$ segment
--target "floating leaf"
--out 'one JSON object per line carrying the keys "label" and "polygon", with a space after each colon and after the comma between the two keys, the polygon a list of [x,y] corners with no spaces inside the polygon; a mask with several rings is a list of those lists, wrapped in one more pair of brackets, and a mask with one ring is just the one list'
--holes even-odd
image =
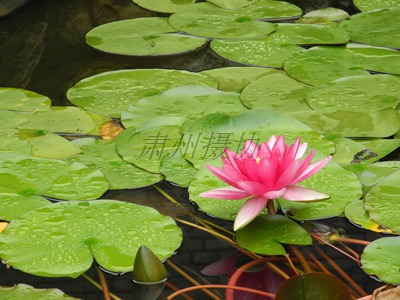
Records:
{"label": "floating leaf", "polygon": [[24,140],[19,137],[20,133],[19,131],[15,130],[1,130],[0,133],[0,153],[12,153],[17,154],[30,155],[31,153],[31,147],[29,143],[25,140]]}
{"label": "floating leaf", "polygon": [[4,110],[8,110],[25,112],[48,111],[50,109],[51,101],[48,97],[34,92],[22,89],[14,88],[8,88],[0,87],[0,109]]}
{"label": "floating leaf", "polygon": [[240,96],[243,105],[252,109],[266,109],[275,110],[283,112],[289,112],[307,110],[311,110],[304,99],[306,93],[309,89],[309,87],[289,77],[283,73],[271,73],[273,74],[268,74],[248,84],[243,90]]}
{"label": "floating leaf", "polygon": [[154,95],[177,86],[196,84],[217,87],[217,82],[208,76],[185,71],[156,69],[136,69],[134,70],[120,70],[107,72],[83,79],[67,91],[67,98],[74,104],[87,110],[119,118],[122,111],[127,109],[132,105],[142,98]]}
{"label": "floating leaf", "polygon": [[364,204],[363,201],[357,200],[348,204],[345,209],[345,215],[347,219],[354,224],[362,228],[376,232],[387,233],[395,233],[389,229],[384,228],[372,220],[367,212],[364,208]]}
{"label": "floating leaf", "polygon": [[14,181],[16,177],[20,182],[27,184],[28,186],[24,194],[33,194],[68,200],[81,199],[79,200],[95,199],[101,196],[108,188],[108,182],[102,173],[97,170],[93,171],[86,166],[80,163],[69,163],[62,160],[38,158],[14,154],[0,154],[0,176],[5,180]]}
{"label": "floating leaf", "polygon": [[36,157],[49,158],[63,159],[81,153],[80,149],[72,143],[64,138],[58,135],[50,133],[26,139],[31,146],[32,150],[31,154]]}
{"label": "floating leaf", "polygon": [[180,146],[181,138],[180,128],[176,126],[166,126],[164,127],[156,127],[149,129],[138,131],[134,128],[128,128],[119,134],[117,140],[117,150],[123,159],[137,166],[138,167],[153,173],[160,173],[160,162],[164,155],[168,153],[174,154],[176,151],[180,151],[179,146]]}
{"label": "floating leaf", "polygon": [[359,199],[362,195],[361,183],[357,178],[354,173],[348,171],[332,161],[320,171],[300,184],[301,185],[308,188],[313,189],[330,196],[330,198],[322,201],[298,202],[280,199],[279,202],[284,213],[291,218],[298,220],[312,220],[337,216],[343,213],[347,205],[351,202]]}
{"label": "floating leaf", "polygon": [[236,39],[256,38],[265,36],[275,30],[276,26],[275,24],[260,21],[252,19],[252,16],[241,10],[228,10],[220,8],[212,4],[204,2],[188,6],[179,10],[168,18],[169,23],[174,27],[184,32],[198,36],[217,38]]}
{"label": "floating leaf", "polygon": [[23,195],[15,193],[16,194],[4,193],[0,192],[0,219],[9,221],[31,210],[51,204],[51,202],[42,197],[34,195]]}
{"label": "floating leaf", "polygon": [[229,9],[234,9],[243,7],[248,6],[259,0],[206,0],[209,2],[222,8]]}
{"label": "floating leaf", "polygon": [[223,40],[213,40],[210,44],[211,49],[220,56],[226,59],[244,64],[262,66],[277,68],[281,68],[286,60],[293,54],[304,49],[300,47],[291,45],[277,45],[268,43],[268,39],[254,39],[250,40],[233,41]]}
{"label": "floating leaf", "polygon": [[231,67],[212,69],[206,70],[199,73],[208,76],[216,80],[219,84],[218,89],[227,92],[235,92],[240,93],[244,87],[253,81],[265,75],[279,72],[278,70],[270,68],[254,67]]}
{"label": "floating leaf", "polygon": [[[323,109],[344,110],[362,112],[368,112],[391,107],[395,108],[400,101],[400,77],[386,74],[380,74],[376,75],[363,75],[344,77],[333,81],[310,90],[306,96],[306,100],[309,106],[313,109]],[[399,116],[393,118],[398,127]]]}
{"label": "floating leaf", "polygon": [[304,24],[308,24],[327,23],[332,21],[336,21],[349,18],[351,16],[345,11],[337,8],[331,7],[327,7],[311,11],[302,16],[299,20],[296,20],[296,23]]}
{"label": "floating leaf", "polygon": [[15,127],[28,121],[29,120],[22,115],[14,111],[0,110],[0,118],[2,121],[0,124],[0,129],[7,128]]}
{"label": "floating leaf", "polygon": [[186,160],[182,157],[180,151],[175,153],[168,153],[161,158],[160,165],[160,173],[164,175],[166,180],[177,184],[182,187],[187,187],[191,181],[197,173],[197,171],[190,162]]}
{"label": "floating leaf", "polygon": [[399,271],[400,265],[399,255],[400,249],[400,237],[384,237],[376,240],[370,243],[364,250],[361,256],[361,261],[363,269],[366,273],[372,275],[376,275],[381,280],[387,283],[396,284],[400,283],[400,275]]}
{"label": "floating leaf", "polygon": [[86,34],[86,40],[87,44],[96,49],[104,52],[127,55],[140,56],[167,55],[176,54],[194,50],[206,44],[209,40],[201,38],[182,34],[168,24],[167,18],[155,17],[138,18],[127,20],[122,20],[104,24],[94,28]]}
{"label": "floating leaf", "polygon": [[[398,113],[392,108],[379,109],[379,104],[376,102],[377,108],[372,109],[375,103],[373,98],[368,101],[369,93],[366,98],[360,99],[360,106],[364,106],[364,101],[370,106],[370,110],[359,111],[360,107],[355,104],[359,100],[354,99],[353,104],[349,103],[343,104],[349,108],[355,109],[358,111],[345,111],[338,108],[343,106],[339,103],[345,102],[344,97],[338,86],[335,95],[331,93],[332,98],[338,95],[338,103],[335,103],[336,98],[328,100],[326,103],[322,103],[323,100],[317,102],[317,106],[315,110],[302,111],[290,113],[290,116],[306,124],[315,130],[321,132],[332,132],[339,133],[345,137],[388,137],[400,130],[400,118]],[[351,94],[349,94],[349,102],[351,101]],[[326,99],[327,95],[323,95],[323,99]],[[326,107],[326,110],[319,108]]]}
{"label": "floating leaf", "polygon": [[18,299],[41,300],[47,299],[58,300],[78,300],[78,298],[73,297],[66,294],[60,290],[55,288],[47,289],[38,289],[28,285],[24,284],[19,284],[12,286],[0,286],[0,299]]}
{"label": "floating leaf", "polygon": [[187,121],[192,121],[202,117],[205,115],[215,113],[224,113],[233,115],[246,110],[241,103],[239,98],[239,94],[235,93],[222,92],[214,88],[204,86],[192,85],[186,86],[176,87],[157,95],[141,99],[126,111],[122,113],[121,118],[123,124],[126,128],[131,127],[139,128],[143,124],[153,124],[159,121],[167,123],[169,118],[171,121],[170,125],[180,125]]}
{"label": "floating leaf", "polygon": [[280,45],[290,44],[295,45],[303,45],[326,44],[344,44],[349,41],[349,37],[345,29],[334,26],[307,24],[280,23],[274,32],[264,39],[269,43]]}
{"label": "floating leaf", "polygon": [[400,52],[395,50],[356,44],[348,44],[345,46],[316,46],[304,51],[300,51],[295,53],[285,61],[284,66],[285,72],[291,77],[302,82],[312,85],[320,85],[342,77],[356,75],[368,75],[367,70],[384,73],[395,74],[400,74]]}
{"label": "floating leaf", "polygon": [[373,221],[385,227],[389,228],[398,233],[400,232],[400,222],[398,217],[400,210],[400,188],[398,183],[400,182],[400,170],[394,172],[379,182],[370,189],[365,197],[365,208]]}
{"label": "floating leaf", "polygon": [[98,140],[91,138],[74,139],[73,143],[79,147],[83,152],[83,154],[68,159],[68,161],[75,162],[79,162],[84,164],[93,170],[100,170],[110,183],[109,189],[127,189],[145,187],[163,180],[162,176],[150,173],[131,164],[126,162],[118,155],[115,140]]}
{"label": "floating leaf", "polygon": [[174,12],[179,8],[186,5],[196,2],[196,0],[154,0],[150,1],[144,0],[132,0],[132,1],[140,6],[149,10],[159,12],[166,13],[170,13]]}
{"label": "floating leaf", "polygon": [[242,247],[252,252],[267,255],[282,255],[286,254],[286,249],[280,244],[308,245],[312,244],[312,239],[305,229],[292,220],[280,215],[262,215],[259,216],[243,228],[236,232],[236,242]]}
{"label": "floating leaf", "polygon": [[345,29],[349,32],[351,40],[355,42],[378,46],[396,48],[400,48],[400,22],[398,16],[400,12],[400,7],[392,7],[379,10],[377,10],[361,13],[351,16],[349,20],[345,20],[340,23],[339,26]]}
{"label": "floating leaf", "polygon": [[394,7],[400,7],[400,2],[397,0],[353,0],[353,4],[361,11],[363,12],[368,11],[380,9]]}
{"label": "floating leaf", "polygon": [[58,133],[64,133],[87,134],[95,129],[95,124],[92,118],[82,109],[71,106],[57,107],[53,106],[50,111],[43,112],[39,112],[32,114],[27,114],[23,115],[30,121],[18,127],[22,129],[30,129],[45,130]]}
{"label": "floating leaf", "polygon": [[24,272],[38,276],[55,277],[77,277],[88,270],[92,264],[94,259],[103,268],[112,272],[123,272],[132,271],[136,252],[141,245],[145,245],[149,248],[162,260],[172,255],[179,246],[182,240],[181,231],[172,218],[163,215],[151,208],[114,200],[97,200],[95,201],[71,201],[57,203],[31,211],[16,219],[12,220],[0,236],[0,257],[10,265]]}
{"label": "floating leaf", "polygon": [[336,277],[325,273],[308,273],[292,277],[283,282],[278,291],[275,298],[277,300],[284,300],[288,299],[305,300],[317,299],[322,300],[351,300],[352,298],[346,285]]}

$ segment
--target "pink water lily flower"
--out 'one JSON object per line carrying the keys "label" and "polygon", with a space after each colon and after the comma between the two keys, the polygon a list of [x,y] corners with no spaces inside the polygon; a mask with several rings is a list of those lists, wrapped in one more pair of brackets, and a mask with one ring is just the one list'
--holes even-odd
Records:
{"label": "pink water lily flower", "polygon": [[329,198],[329,196],[307,188],[296,185],[298,183],[308,178],[323,168],[330,161],[331,155],[320,161],[310,164],[315,152],[314,148],[308,156],[301,160],[307,149],[307,143],[300,143],[300,137],[298,137],[294,143],[288,147],[283,136],[276,137],[274,134],[268,141],[258,145],[252,141],[247,140],[240,154],[227,149],[224,150],[225,157],[221,156],[223,164],[222,169],[211,166],[206,166],[213,174],[231,186],[215,189],[200,194],[200,196],[214,198],[234,200],[238,200],[250,197],[239,210],[234,223],[234,229],[235,231],[243,227],[253,220],[265,207],[268,201],[279,198],[295,201],[308,201],[319,200]]}

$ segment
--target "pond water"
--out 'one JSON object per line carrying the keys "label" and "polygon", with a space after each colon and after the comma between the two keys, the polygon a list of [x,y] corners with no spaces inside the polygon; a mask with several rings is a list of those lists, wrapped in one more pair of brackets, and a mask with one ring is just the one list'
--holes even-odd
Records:
{"label": "pond water", "polygon": [[[93,49],[85,44],[84,36],[87,31],[96,26],[116,20],[138,17],[159,16],[164,15],[144,10],[128,0],[53,0],[34,0],[12,13],[0,18],[0,86],[23,88],[45,95],[52,99],[53,105],[71,105],[65,96],[67,89],[83,78],[107,71],[122,69],[158,68],[198,71],[214,68],[241,65],[218,57],[207,47],[192,53],[163,57],[143,57],[137,58],[103,53]],[[204,267],[235,252],[233,248],[213,237],[196,229],[182,227],[185,239],[181,247],[171,260],[179,266],[190,268],[195,279],[200,280],[196,274]],[[218,221],[198,211],[196,207],[187,201],[188,195],[186,190],[162,181],[159,185],[182,204],[183,208],[173,205],[152,187],[136,190],[110,191],[101,198],[116,199],[151,206],[163,213],[190,219],[186,210],[230,229],[231,222]],[[103,299],[102,293],[84,278],[73,279],[65,278],[45,278],[28,275],[1,264],[0,271],[0,286],[7,286],[22,282],[38,288],[58,288],[73,296],[88,300]],[[369,294],[382,284],[366,275],[359,267],[331,249],[324,247],[324,251],[329,255]],[[106,274],[110,290],[123,299],[135,299],[132,293],[133,287],[129,274],[119,275]],[[345,219],[336,218],[319,222],[339,228],[352,237],[371,241],[380,235],[359,230]],[[349,1],[325,1],[299,0],[290,2],[299,6],[306,12],[319,8],[331,6],[344,9],[353,14],[355,10]],[[170,282],[179,288],[192,285],[172,270]],[[227,283],[226,277],[204,277],[212,283]],[[197,292],[190,295],[195,299],[209,299],[203,292]],[[93,268],[87,273],[97,281],[97,274]],[[170,292],[167,287],[164,293],[157,299],[164,299]],[[361,254],[362,246],[353,246],[356,252]]]}

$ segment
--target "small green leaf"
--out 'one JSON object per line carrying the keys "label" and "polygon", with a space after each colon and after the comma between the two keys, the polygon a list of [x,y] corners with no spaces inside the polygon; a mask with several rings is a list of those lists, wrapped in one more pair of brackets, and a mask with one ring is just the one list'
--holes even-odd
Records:
{"label": "small green leaf", "polygon": [[191,4],[196,2],[196,0],[154,0],[150,1],[146,0],[132,0],[133,2],[142,7],[149,10],[159,12],[166,13],[170,13],[174,12],[181,7],[187,5]]}
{"label": "small green leaf", "polygon": [[31,91],[22,89],[14,88],[8,88],[0,87],[0,109],[7,110],[25,112],[47,111],[50,109],[51,101],[48,97]]}
{"label": "small green leaf", "polygon": [[32,151],[32,156],[44,158],[51,158],[62,159],[70,157],[81,153],[80,149],[72,143],[64,138],[58,135],[50,133],[47,134],[27,139],[28,143],[31,145]]}
{"label": "small green leaf", "polygon": [[136,254],[132,276],[135,282],[149,284],[153,284],[167,279],[168,274],[166,269],[158,257],[147,247],[142,245],[139,248]]}
{"label": "small green leaf", "polygon": [[33,195],[25,195],[14,193],[6,193],[0,192],[0,219],[3,220],[9,221],[31,210],[51,204],[51,202],[39,196]]}
{"label": "small green leaf", "polygon": [[267,255],[283,255],[287,253],[281,244],[308,245],[312,244],[312,239],[305,229],[292,220],[280,215],[262,215],[255,218],[252,222],[236,232],[236,242],[242,247],[252,252]]}
{"label": "small green leaf", "polygon": [[38,289],[28,285],[24,284],[19,284],[12,286],[0,286],[0,299],[18,299],[41,300],[47,299],[56,300],[78,300],[78,298],[73,297],[66,294],[60,290],[52,288],[50,289]]}
{"label": "small green leaf", "polygon": [[350,16],[346,11],[336,8],[330,7],[327,7],[311,11],[302,16],[299,20],[296,21],[296,23],[304,24],[308,24],[327,23],[332,21],[336,21],[349,18]]}

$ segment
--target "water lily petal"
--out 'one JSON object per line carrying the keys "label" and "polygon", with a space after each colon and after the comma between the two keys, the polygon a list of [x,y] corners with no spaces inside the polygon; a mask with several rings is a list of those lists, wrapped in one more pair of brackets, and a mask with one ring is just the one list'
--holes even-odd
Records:
{"label": "water lily petal", "polygon": [[298,137],[295,141],[287,150],[282,160],[281,164],[283,169],[287,169],[286,168],[290,162],[294,160],[297,154],[298,149],[300,144],[300,137]]}
{"label": "water lily petal", "polygon": [[310,189],[309,189],[299,186],[293,185],[291,185],[286,187],[286,192],[285,190],[284,194],[280,197],[287,200],[298,201],[312,201],[326,199],[331,197],[327,195]]}
{"label": "water lily petal", "polygon": [[245,226],[253,220],[265,207],[268,200],[269,199],[267,199],[263,197],[255,197],[246,201],[245,203],[240,209],[234,223],[234,231],[235,231]]}
{"label": "water lily petal", "polygon": [[229,200],[238,200],[243,199],[249,196],[251,196],[246,192],[241,190],[234,187],[228,187],[218,188],[201,193],[200,196],[205,197],[222,199]]}
{"label": "water lily petal", "polygon": [[280,189],[287,185],[291,184],[296,175],[301,162],[300,160],[293,160],[287,167],[285,170],[280,170],[281,173],[274,186],[274,189]]}
{"label": "water lily petal", "polygon": [[276,136],[274,135],[272,135],[268,140],[266,143],[268,146],[270,150],[272,150],[277,140]]}
{"label": "water lily petal", "polygon": [[278,177],[279,164],[278,160],[272,157],[270,158],[266,157],[262,157],[259,163],[260,182],[264,185],[267,190],[271,190],[275,184],[276,181]]}
{"label": "water lily petal", "polygon": [[264,185],[260,183],[251,181],[241,181],[237,183],[238,188],[247,192],[249,195],[260,196],[267,192],[268,191]]}
{"label": "water lily petal", "polygon": [[244,176],[239,176],[242,174],[231,167],[227,165],[223,166],[222,170],[216,167],[212,166],[207,165],[209,166],[206,166],[213,174],[221,180],[232,186],[237,187],[237,184],[236,184],[238,180],[243,180],[247,179],[242,177]]}
{"label": "water lily petal", "polygon": [[328,157],[320,161],[314,163],[308,166],[304,171],[296,180],[291,183],[294,184],[295,184],[308,178],[320,170],[331,160],[332,156],[328,156]]}
{"label": "water lily petal", "polygon": [[279,198],[285,193],[286,189],[287,188],[282,188],[281,190],[275,191],[271,191],[264,194],[263,196],[268,199],[275,199]]}
{"label": "water lily petal", "polygon": [[308,146],[308,143],[305,142],[305,143],[300,144],[297,151],[296,155],[294,159],[301,159],[305,153]]}
{"label": "water lily petal", "polygon": [[241,156],[244,157],[257,157],[258,155],[258,145],[251,140],[247,140],[244,145],[243,149],[241,152]]}

